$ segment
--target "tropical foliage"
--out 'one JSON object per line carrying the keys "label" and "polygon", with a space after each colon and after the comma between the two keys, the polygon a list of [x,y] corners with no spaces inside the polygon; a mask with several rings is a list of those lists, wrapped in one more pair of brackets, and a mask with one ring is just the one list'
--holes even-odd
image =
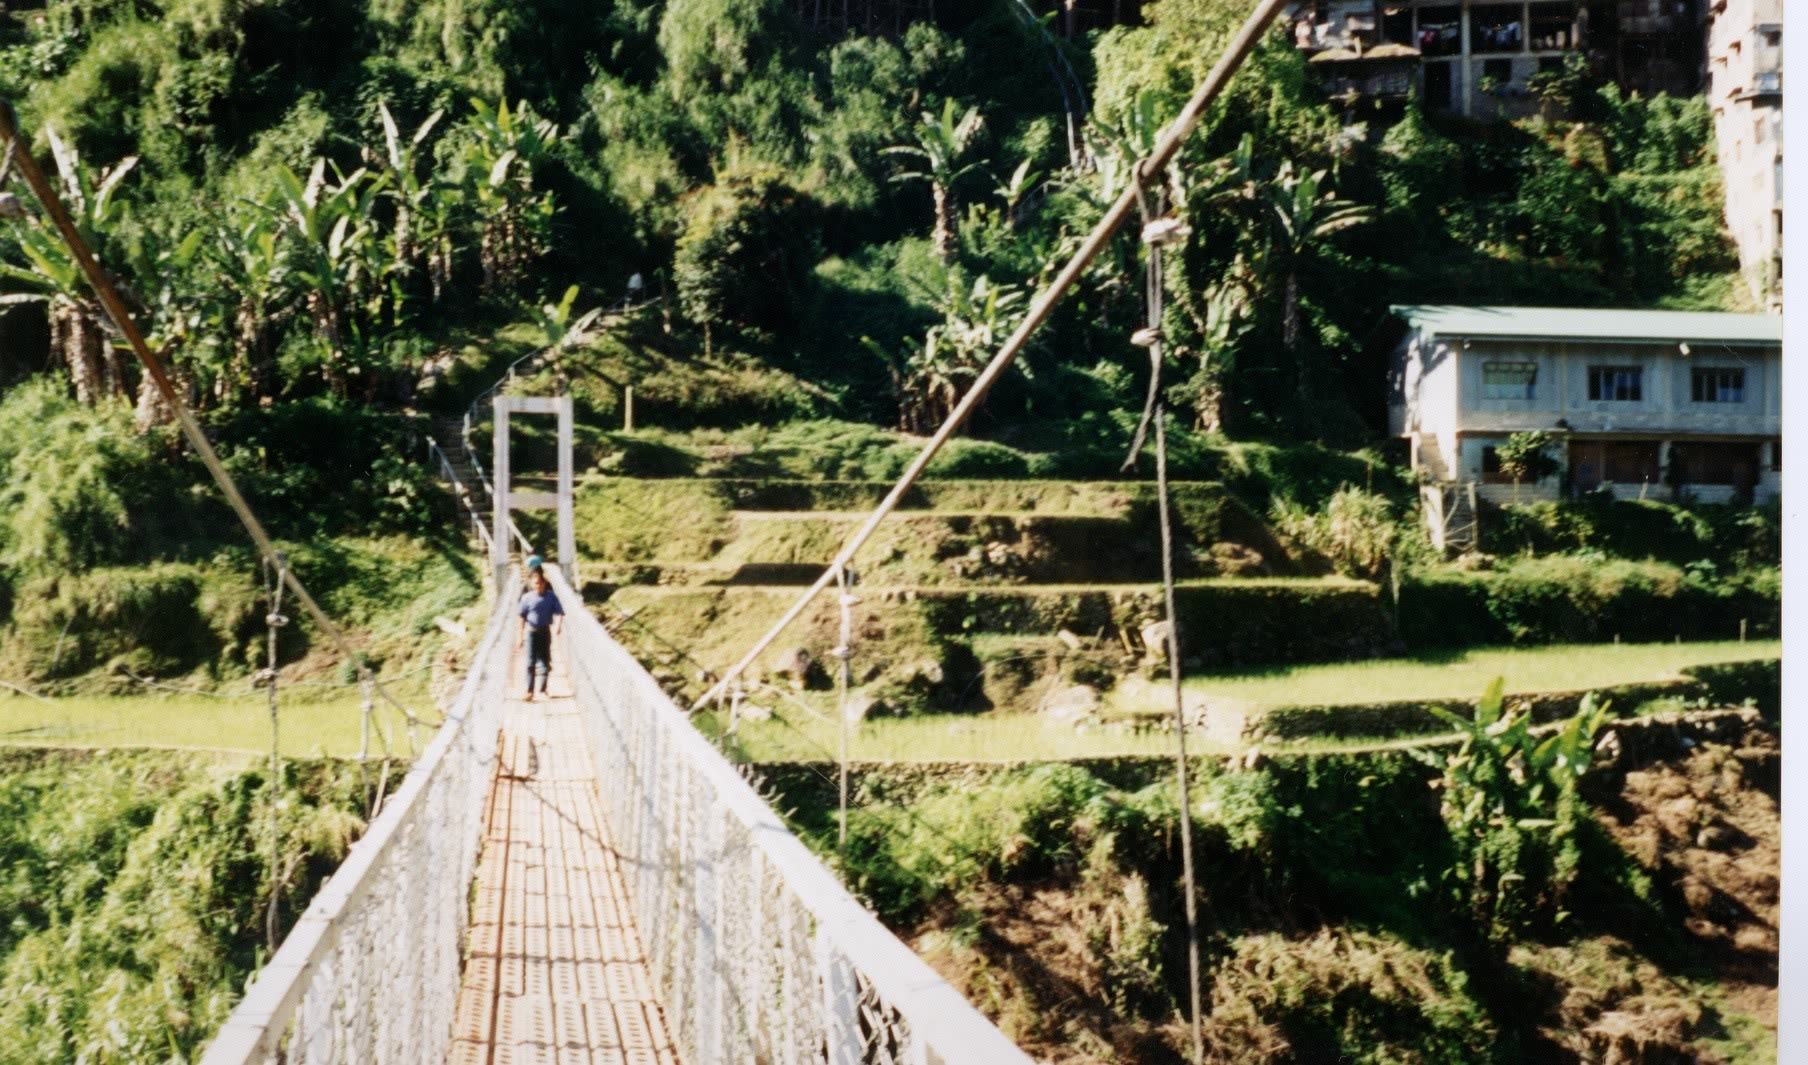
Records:
{"label": "tropical foliage", "polygon": [[[399,10],[347,0],[332,7],[53,0],[38,14],[0,16],[0,93],[14,98],[83,226],[198,405],[229,409],[320,392],[385,406],[409,402],[429,362],[453,334],[528,319],[576,284],[578,307],[614,303],[632,274],[663,299],[661,354],[744,357],[801,376],[830,393],[844,416],[921,425],[946,409],[990,339],[969,308],[1031,291],[1099,216],[1245,13],[1227,0],[1156,0],[1140,24],[1066,37],[1001,0],[880,35],[814,35],[779,0],[678,0],[597,8],[565,2]],[[1377,307],[1400,301],[1654,302],[1707,307],[1731,290],[1732,254],[1718,222],[1708,114],[1699,101],[1629,97],[1573,68],[1542,77],[1548,115],[1516,126],[1475,127],[1409,110],[1393,125],[1349,123],[1322,98],[1302,57],[1281,32],[1264,40],[1172,168],[1146,192],[1191,231],[1168,262],[1163,330],[1178,402],[1208,431],[1360,443],[1380,426]],[[996,434],[1138,404],[1142,357],[1124,341],[1143,315],[1134,241],[1117,242],[1052,318],[1023,375],[1002,382],[972,432]],[[45,302],[57,359],[81,397],[137,393],[141,427],[163,417],[36,210],[0,232],[1,287]],[[895,264],[854,285],[843,264]],[[895,405],[874,393],[895,380]]]}

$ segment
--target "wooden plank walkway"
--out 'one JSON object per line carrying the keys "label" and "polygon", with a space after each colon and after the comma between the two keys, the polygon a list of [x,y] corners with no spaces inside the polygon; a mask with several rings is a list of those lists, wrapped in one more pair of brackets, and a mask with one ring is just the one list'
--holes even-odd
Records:
{"label": "wooden plank walkway", "polygon": [[[454,1065],[569,1065],[677,1065],[679,1060],[652,988],[616,854],[598,810],[595,778],[567,677],[560,667],[550,680],[551,699],[510,699],[504,710],[501,756],[490,793],[450,1061]],[[562,664],[565,648],[561,640],[553,660]],[[525,672],[517,651],[514,677]]]}

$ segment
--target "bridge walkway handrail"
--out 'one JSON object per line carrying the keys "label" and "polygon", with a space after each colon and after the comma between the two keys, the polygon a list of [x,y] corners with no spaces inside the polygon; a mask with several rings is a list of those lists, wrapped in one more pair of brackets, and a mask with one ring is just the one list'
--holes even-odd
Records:
{"label": "bridge walkway handrail", "polygon": [[468,919],[468,895],[480,842],[484,800],[495,755],[510,647],[506,640],[520,583],[516,575],[498,598],[470,670],[445,724],[271,958],[209,1046],[202,1064],[420,1062],[440,1059],[449,1043],[461,966],[460,949]]}
{"label": "bridge walkway handrail", "polygon": [[[730,762],[706,740],[646,670],[586,610],[571,610],[567,622],[568,666],[577,702],[582,706],[604,815],[611,827],[655,983],[684,1060],[695,1063],[761,1061],[790,1065],[821,1061],[826,1046],[831,1065],[858,1063],[1028,1065],[1031,1059],[852,896],[829,869],[793,834]],[[561,573],[547,567],[554,590],[566,603],[581,602]]]}

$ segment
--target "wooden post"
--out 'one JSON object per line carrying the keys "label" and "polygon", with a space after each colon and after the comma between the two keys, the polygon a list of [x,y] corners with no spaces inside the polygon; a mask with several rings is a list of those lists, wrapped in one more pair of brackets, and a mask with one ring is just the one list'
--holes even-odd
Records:
{"label": "wooden post", "polygon": [[509,518],[510,514],[509,409],[506,397],[499,394],[492,402],[494,435],[492,500],[493,516],[492,562],[494,585],[500,591],[505,585],[509,558],[510,542]]}
{"label": "wooden post", "polygon": [[632,433],[634,429],[633,406],[633,385],[625,385],[624,390],[624,432]]}
{"label": "wooden post", "polygon": [[568,576],[573,587],[581,590],[582,584],[575,567],[575,541],[573,515],[573,400],[569,395],[558,398],[558,480],[557,484],[558,504],[557,552],[560,566]]}

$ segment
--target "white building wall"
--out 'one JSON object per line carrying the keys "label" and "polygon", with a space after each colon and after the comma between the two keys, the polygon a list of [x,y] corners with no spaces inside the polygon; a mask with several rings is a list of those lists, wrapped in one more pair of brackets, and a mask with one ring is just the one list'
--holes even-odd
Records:
{"label": "white building wall", "polygon": [[1723,175],[1727,224],[1737,244],[1743,273],[1759,306],[1775,309],[1781,306],[1782,114],[1782,0],[1715,0],[1707,6],[1707,97],[1715,118],[1718,156]]}
{"label": "white building wall", "polygon": [[[1390,420],[1396,433],[1417,439],[1427,472],[1438,480],[1483,481],[1483,450],[1518,432],[1543,429],[1571,435],[1670,441],[1775,439],[1781,436],[1780,348],[1748,345],[1693,344],[1685,356],[1681,344],[1426,337],[1415,331],[1401,344],[1400,386]],[[1483,374],[1488,362],[1530,363],[1536,367],[1535,384],[1529,398],[1484,397]],[[1642,397],[1637,401],[1588,399],[1591,367],[1639,367]],[[1692,372],[1698,368],[1743,370],[1743,399],[1738,402],[1695,402]],[[1780,494],[1780,471],[1769,469],[1775,445],[1766,442],[1755,495],[1761,500]],[[1561,475],[1537,484],[1520,486],[1520,501],[1555,498],[1563,482]],[[1690,496],[1704,502],[1722,501],[1733,493],[1730,487],[1691,485]],[[1501,503],[1514,498],[1511,484],[1483,486],[1482,494]],[[1617,485],[1616,493],[1634,497],[1651,486]]]}

